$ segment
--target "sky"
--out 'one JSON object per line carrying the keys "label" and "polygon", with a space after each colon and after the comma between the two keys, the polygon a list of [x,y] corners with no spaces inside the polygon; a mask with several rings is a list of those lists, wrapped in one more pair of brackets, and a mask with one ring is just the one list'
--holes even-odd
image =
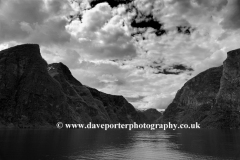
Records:
{"label": "sky", "polygon": [[226,58],[228,51],[235,49],[240,48],[240,15],[240,1],[236,0],[123,0],[0,0],[0,50],[23,43],[36,43],[40,45],[42,56],[48,63],[62,62],[69,67],[73,75],[83,84],[97,89],[106,93],[117,95],[122,95],[132,104],[138,109],[149,108],[165,109],[172,101],[176,93],[184,84],[188,80],[205,70],[212,67],[220,66]]}

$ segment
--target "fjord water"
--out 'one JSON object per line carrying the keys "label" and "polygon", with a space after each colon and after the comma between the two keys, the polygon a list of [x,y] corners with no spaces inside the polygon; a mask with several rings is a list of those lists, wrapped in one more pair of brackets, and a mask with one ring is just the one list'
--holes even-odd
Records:
{"label": "fjord water", "polygon": [[202,129],[194,130],[166,130],[168,131],[160,130],[153,131],[147,130],[134,130],[130,131],[126,130],[110,130],[106,131],[102,130],[82,130],[78,129],[74,130],[59,130],[55,129],[43,130],[32,130],[24,129],[20,130],[2,129],[0,132],[0,160],[16,159],[19,160],[23,159],[26,160],[30,159],[39,160],[51,159],[58,160],[99,159],[113,160],[114,159],[134,159],[132,160],[145,159],[156,160],[160,159],[167,160],[165,159],[182,160],[191,159],[198,160],[207,159],[211,160],[218,159],[240,159],[240,130],[206,130]]}

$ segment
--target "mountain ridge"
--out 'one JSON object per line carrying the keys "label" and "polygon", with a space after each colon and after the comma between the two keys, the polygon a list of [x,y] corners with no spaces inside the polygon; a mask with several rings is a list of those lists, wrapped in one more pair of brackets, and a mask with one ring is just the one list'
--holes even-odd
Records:
{"label": "mountain ridge", "polygon": [[196,76],[186,82],[182,88],[178,91],[173,101],[167,108],[164,113],[162,118],[157,122],[167,122],[169,121],[175,123],[192,123],[199,122],[202,128],[240,128],[240,99],[239,101],[240,93],[240,49],[236,49],[227,53],[227,59],[223,63],[223,65],[218,67],[214,67],[200,73]]}
{"label": "mountain ridge", "polygon": [[84,86],[84,85],[73,77],[68,67],[61,63],[48,64],[41,56],[39,45],[35,44],[23,44],[0,51],[0,111],[0,126],[8,127],[28,128],[46,126],[55,126],[56,123],[60,121],[64,123],[86,123],[90,122],[95,123],[142,123],[144,120],[130,103],[122,96],[117,96],[104,93],[92,88]]}

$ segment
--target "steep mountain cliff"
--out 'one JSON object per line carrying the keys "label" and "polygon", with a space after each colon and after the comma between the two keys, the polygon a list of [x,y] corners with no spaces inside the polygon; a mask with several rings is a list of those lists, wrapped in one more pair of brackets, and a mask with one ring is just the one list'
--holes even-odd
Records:
{"label": "steep mountain cliff", "polygon": [[63,63],[56,63],[48,65],[41,56],[39,46],[34,44],[26,44],[17,46],[1,51],[0,52],[0,126],[32,127],[45,126],[52,126],[60,121],[66,123],[86,123],[90,122],[97,123],[130,123],[134,122],[141,123],[142,121],[138,113],[132,105],[126,101],[125,97],[111,95],[103,93],[95,89],[87,87],[83,85],[73,77],[69,69]]}
{"label": "steep mountain cliff", "polygon": [[138,111],[142,118],[142,119],[144,122],[150,124],[148,123],[152,124],[150,123],[155,123],[158,119],[162,117],[162,113],[158,111],[159,110],[152,108],[151,108],[144,110],[140,110]]}
{"label": "steep mountain cliff", "polygon": [[240,49],[228,52],[228,55],[222,66],[209,69],[201,73],[187,82],[185,84],[177,93],[173,101],[168,107],[164,113],[161,122],[168,122],[168,121],[176,123],[192,123],[199,122],[203,128],[240,128],[240,62]]}

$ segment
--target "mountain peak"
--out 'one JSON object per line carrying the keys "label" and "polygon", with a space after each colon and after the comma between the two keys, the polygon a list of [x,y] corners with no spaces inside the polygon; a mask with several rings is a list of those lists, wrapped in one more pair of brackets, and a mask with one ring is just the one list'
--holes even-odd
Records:
{"label": "mountain peak", "polygon": [[240,60],[240,48],[238,49],[232,50],[228,52],[227,53],[228,58],[232,58],[236,60]]}
{"label": "mountain peak", "polygon": [[89,88],[81,84],[78,80],[74,78],[67,66],[62,63],[58,63],[48,64],[41,56],[39,45],[33,44],[23,44],[1,51],[0,52],[0,126],[14,126],[22,128],[28,127],[49,126],[55,126],[56,122],[71,123],[86,123],[90,122],[95,123],[135,123],[143,122],[143,120],[133,106],[127,102],[125,98],[121,96],[115,96],[98,91],[98,90]]}
{"label": "mountain peak", "polygon": [[37,66],[41,68],[45,68],[47,66],[47,62],[43,59],[40,52],[40,48],[38,44],[21,44],[23,45],[19,45],[0,51],[0,59],[6,63],[7,64],[17,65],[17,68],[19,68],[23,71],[27,69],[33,68],[31,67],[33,66]]}
{"label": "mountain peak", "polygon": [[3,54],[7,52],[10,53],[15,51],[19,51],[16,53],[20,54],[21,53],[27,55],[30,51],[32,54],[36,54],[40,55],[40,48],[38,44],[23,44],[19,45],[16,46],[12,47],[11,47],[7,49],[0,51],[0,54]]}

